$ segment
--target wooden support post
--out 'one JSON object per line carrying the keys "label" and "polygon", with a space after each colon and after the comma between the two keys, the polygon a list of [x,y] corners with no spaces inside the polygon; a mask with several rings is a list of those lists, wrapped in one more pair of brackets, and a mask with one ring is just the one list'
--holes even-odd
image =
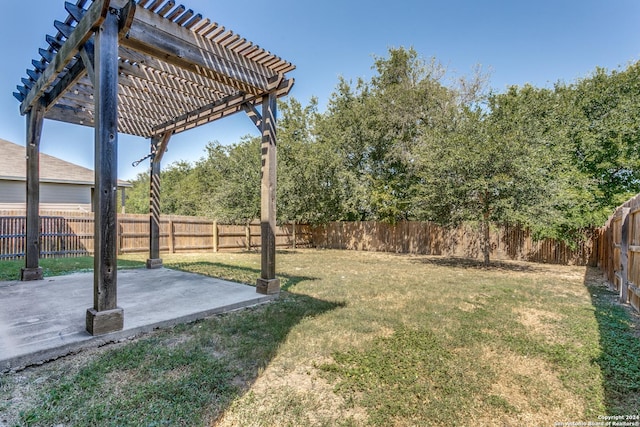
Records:
{"label": "wooden support post", "polygon": [[26,151],[27,163],[26,186],[26,207],[27,211],[26,222],[25,261],[25,267],[21,269],[21,273],[20,277],[22,281],[39,280],[43,280],[43,274],[42,269],[39,265],[40,245],[39,189],[39,149],[43,123],[44,119],[44,107],[41,103],[37,103],[27,114],[27,132]]}
{"label": "wooden support post", "polygon": [[149,228],[150,232],[149,239],[149,259],[147,259],[146,264],[148,269],[162,268],[163,262],[160,256],[160,199],[160,163],[151,161],[150,183],[150,209]]}
{"label": "wooden support post", "polygon": [[94,306],[87,310],[86,321],[87,332],[96,335],[122,330],[124,317],[123,309],[117,306],[117,158],[118,122],[118,10],[111,9],[97,31],[95,38],[95,80],[94,85],[95,117],[95,181],[94,204],[95,208],[94,255]]}
{"label": "wooden support post", "polygon": [[630,208],[622,208],[621,229],[620,268],[621,276],[621,281],[619,294],[620,302],[627,303],[629,298],[628,292],[629,280],[629,235],[630,230],[629,221],[629,216]]}
{"label": "wooden support post", "polygon": [[262,106],[262,146],[261,197],[261,276],[257,281],[257,292],[264,294],[277,294],[280,290],[280,282],[275,276],[276,237],[275,233],[276,227],[276,184],[277,180],[276,171],[276,94],[272,92],[264,98]]}
{"label": "wooden support post", "polygon": [[146,265],[148,269],[160,268],[163,264],[159,254],[160,252],[160,180],[161,164],[157,157],[158,147],[160,141],[158,137],[151,138],[151,156],[150,179],[150,224],[149,246],[150,250]]}

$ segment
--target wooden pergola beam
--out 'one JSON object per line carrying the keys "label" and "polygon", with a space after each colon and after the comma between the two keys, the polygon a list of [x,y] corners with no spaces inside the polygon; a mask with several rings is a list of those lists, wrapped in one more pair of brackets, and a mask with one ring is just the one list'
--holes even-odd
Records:
{"label": "wooden pergola beam", "polygon": [[72,59],[79,51],[82,46],[88,39],[92,37],[94,30],[98,28],[108,13],[110,0],[95,0],[76,27],[74,31],[57,52],[53,60],[39,77],[31,90],[22,102],[20,108],[21,114],[26,114],[42,96],[47,89]]}
{"label": "wooden pergola beam", "polygon": [[[262,136],[261,149],[262,156],[261,183],[261,276],[257,280],[257,292],[264,294],[274,294],[280,292],[280,281],[275,277],[276,233],[276,208],[277,160],[276,127],[277,105],[277,92],[273,91],[262,98],[262,114],[253,105],[247,102],[241,106],[252,121],[261,132]],[[275,87],[282,83],[281,79],[273,83]]]}
{"label": "wooden pergola beam", "polygon": [[139,8],[126,38],[122,39],[122,45],[144,53],[180,67],[219,81],[240,91],[257,95],[268,90],[268,79],[275,73],[257,64],[251,63],[241,56],[187,29],[148,10]]}
{"label": "wooden pergola beam", "polygon": [[[175,134],[213,121],[225,116],[234,114],[245,109],[244,104],[262,104],[264,96],[255,96],[247,94],[239,94],[227,97],[179,117],[166,123],[153,128],[153,134],[161,134],[170,130]],[[294,79],[288,79],[281,82],[278,88],[272,93],[277,97],[285,96],[289,93],[294,83]]]}

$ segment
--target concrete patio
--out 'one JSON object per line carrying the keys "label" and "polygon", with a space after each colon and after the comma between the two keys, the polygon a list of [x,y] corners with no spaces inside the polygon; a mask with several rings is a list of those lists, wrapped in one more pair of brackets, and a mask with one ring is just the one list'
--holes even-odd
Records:
{"label": "concrete patio", "polygon": [[213,315],[273,300],[276,296],[259,295],[254,287],[195,274],[161,268],[152,270],[143,269],[123,270],[118,271],[118,306],[124,308],[124,330],[95,337],[85,331],[86,310],[93,305],[93,272],[82,273],[46,278],[42,281],[28,282],[0,282],[0,372],[14,370],[55,359],[87,348],[99,346],[131,337],[156,329],[194,321]]}

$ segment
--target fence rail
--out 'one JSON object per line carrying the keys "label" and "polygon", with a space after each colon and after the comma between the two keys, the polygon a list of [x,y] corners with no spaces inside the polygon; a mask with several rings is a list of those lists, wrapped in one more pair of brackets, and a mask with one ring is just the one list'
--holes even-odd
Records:
{"label": "fence rail", "polygon": [[[173,253],[202,251],[241,250],[260,249],[260,224],[256,222],[244,225],[220,224],[212,220],[205,218],[174,216],[161,216],[160,227],[160,251]],[[41,212],[40,221],[40,258],[69,257],[94,254],[94,215]],[[118,216],[118,254],[149,252],[149,215],[122,214]],[[26,233],[26,224],[24,212],[0,212],[0,259],[20,259],[24,257],[24,240]],[[306,247],[311,245],[312,232],[309,226],[302,224],[285,224],[276,228],[276,246],[281,248],[290,247]]]}

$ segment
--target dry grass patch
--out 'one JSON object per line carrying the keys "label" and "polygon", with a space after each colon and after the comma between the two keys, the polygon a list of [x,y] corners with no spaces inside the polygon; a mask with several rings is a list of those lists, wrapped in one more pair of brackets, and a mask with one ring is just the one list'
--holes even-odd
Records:
{"label": "dry grass patch", "polygon": [[519,321],[533,333],[541,335],[551,342],[561,342],[561,340],[556,326],[561,323],[564,316],[562,314],[534,308],[515,308]]}
{"label": "dry grass patch", "polygon": [[533,420],[535,423],[526,425],[550,425],[561,420],[571,419],[576,420],[583,419],[585,411],[585,402],[568,389],[550,363],[539,357],[523,356],[507,350],[497,350],[486,347],[483,352],[483,359],[485,363],[493,367],[496,377],[489,390],[489,395],[497,397],[496,401],[502,401],[510,411],[504,411],[500,416],[500,421],[507,425],[523,425]]}

